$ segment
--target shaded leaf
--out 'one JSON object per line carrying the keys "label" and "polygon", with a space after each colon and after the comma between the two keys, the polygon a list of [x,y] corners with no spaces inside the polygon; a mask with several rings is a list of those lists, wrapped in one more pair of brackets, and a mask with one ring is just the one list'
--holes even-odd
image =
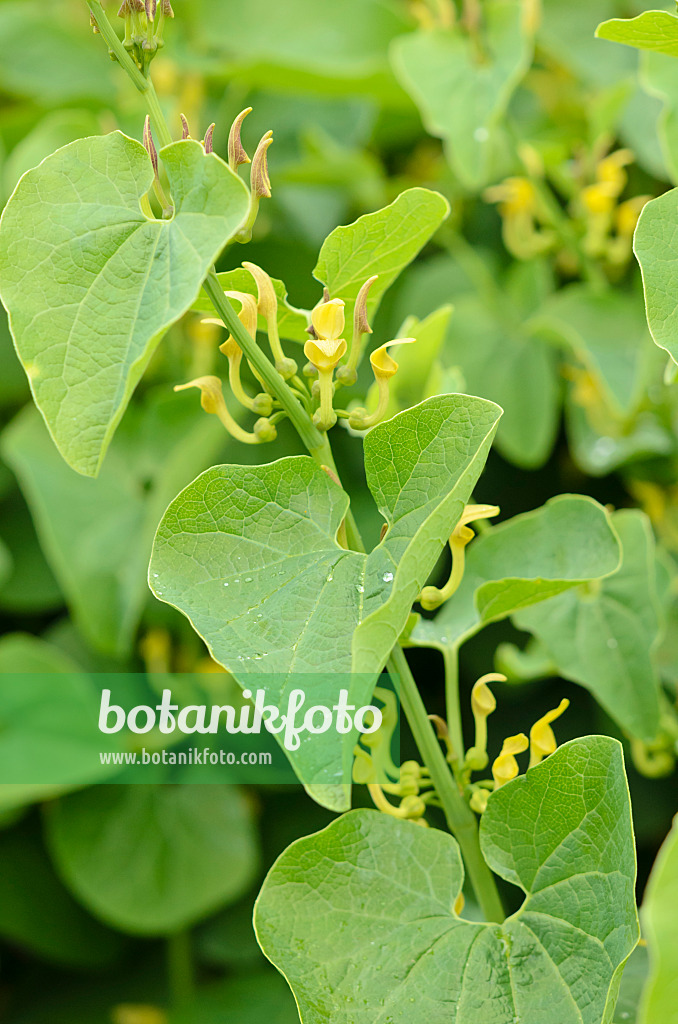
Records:
{"label": "shaded leaf", "polygon": [[514,0],[488,0],[482,6],[481,27],[476,37],[459,26],[452,29],[424,29],[395,40],[391,50],[394,70],[399,80],[418,105],[428,132],[444,140],[450,165],[466,188],[476,189],[487,183],[493,173],[501,121],[514,90],[529,67],[532,51],[532,39],[525,29],[523,6]]}
{"label": "shaded leaf", "polygon": [[259,855],[248,803],[240,790],[233,786],[115,785],[85,790],[60,800],[46,808],[47,841],[58,872],[77,898],[102,920],[126,932],[148,935],[165,934],[180,930],[223,905],[238,898],[248,888],[257,872]]}
{"label": "shaded leaf", "polygon": [[651,874],[646,891],[641,912],[642,922],[650,953],[650,976],[644,991],[638,1020],[640,1024],[653,1024],[660,1021],[664,1024],[676,1024],[678,1020],[678,916],[675,911],[678,904],[678,825],[675,821],[673,828],[661,848]]}
{"label": "shaded leaf", "polygon": [[513,620],[518,627],[534,634],[548,651],[562,676],[588,688],[608,714],[632,735],[649,740],[656,734],[659,722],[659,680],[652,653],[660,635],[661,615],[656,589],[656,570],[654,540],[648,517],[638,510],[623,510],[612,514],[612,523],[622,543],[622,562],[618,572],[601,580],[557,596],[545,603],[517,612]]}

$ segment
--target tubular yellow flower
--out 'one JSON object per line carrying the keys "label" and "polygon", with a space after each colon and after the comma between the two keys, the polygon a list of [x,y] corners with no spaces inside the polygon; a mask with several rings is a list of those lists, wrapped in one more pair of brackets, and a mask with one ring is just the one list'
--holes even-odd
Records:
{"label": "tubular yellow flower", "polygon": [[519,768],[515,755],[522,753],[528,749],[529,743],[527,736],[522,733],[509,737],[504,741],[500,755],[495,760],[492,766],[492,773],[495,784],[495,788],[499,788],[517,776],[519,772]]}
{"label": "tubular yellow flower", "polygon": [[317,339],[332,341],[339,340],[344,332],[345,322],[344,311],[345,303],[340,299],[331,299],[316,306],[313,310],[311,316],[312,325]]}
{"label": "tubular yellow flower", "polygon": [[488,765],[487,744],[487,718],[496,710],[496,700],[488,685],[489,682],[505,682],[507,677],[498,673],[488,673],[480,678],[474,685],[471,696],[471,703],[475,724],[475,739],[474,746],[469,749],[466,758],[466,765],[474,771],[480,771]]}
{"label": "tubular yellow flower", "polygon": [[398,370],[399,365],[387,350],[395,345],[415,343],[416,338],[401,338],[387,342],[372,352],[370,356],[370,361],[378,390],[378,404],[374,412],[370,414],[363,408],[354,409],[349,418],[349,426],[360,430],[369,428],[379,422],[383,417],[388,405],[389,397],[389,382]]}
{"label": "tubular yellow flower", "polygon": [[534,213],[536,209],[536,203],[537,197],[535,187],[526,177],[509,177],[504,182],[486,189],[484,195],[486,201],[492,203],[498,203],[500,214],[504,217],[509,217],[524,213]]}
{"label": "tubular yellow flower", "polygon": [[[243,354],[235,339],[229,334],[226,340],[219,346],[220,350],[227,358],[229,362],[229,383],[234,396],[240,404],[252,411],[268,415],[272,408],[272,401],[268,395],[259,395],[253,399],[245,391],[242,385],[240,375],[240,367]],[[248,293],[236,291],[229,291],[224,293],[228,297],[240,302],[241,306],[238,316],[245,329],[253,339],[256,335],[257,323],[257,303],[253,296]],[[213,318],[205,318],[201,323],[218,325],[224,327],[223,321]]]}
{"label": "tubular yellow flower", "polygon": [[463,577],[465,565],[465,547],[476,534],[466,525],[476,520],[493,517],[499,514],[499,508],[495,506],[481,505],[470,505],[466,507],[449,540],[452,558],[451,574],[446,584],[441,588],[430,586],[423,588],[419,598],[419,602],[425,610],[434,610],[451,597],[459,586]]}
{"label": "tubular yellow flower", "polygon": [[628,149],[620,149],[608,155],[599,162],[596,169],[596,176],[598,181],[609,186],[610,190],[616,196],[620,195],[626,184],[628,176],[623,168],[634,161],[634,153]]}
{"label": "tubular yellow flower", "polygon": [[569,706],[569,700],[565,698],[560,703],[558,708],[548,712],[533,725],[530,731],[530,755],[529,768],[533,767],[541,762],[543,758],[553,753],[557,747],[556,739],[550,724],[560,716]]}
{"label": "tubular yellow flower", "polygon": [[258,303],[258,313],[266,320],[269,341],[276,368],[284,379],[288,379],[297,373],[297,365],[295,361],[285,356],[279,336],[277,315],[278,311],[278,302],[273,283],[269,275],[261,268],[251,262],[243,262],[242,266],[251,273],[257,285]]}
{"label": "tubular yellow flower", "polygon": [[244,443],[249,444],[259,443],[260,438],[254,434],[244,431],[231,415],[224,400],[221,380],[215,376],[203,376],[181,385],[177,385],[173,388],[175,392],[181,391],[191,387],[199,387],[201,394],[201,405],[205,411],[218,417],[230,435]]}

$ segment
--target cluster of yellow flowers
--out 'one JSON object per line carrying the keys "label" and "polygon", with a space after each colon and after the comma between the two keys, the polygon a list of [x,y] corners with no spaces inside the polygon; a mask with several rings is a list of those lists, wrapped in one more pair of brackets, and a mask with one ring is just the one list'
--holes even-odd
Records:
{"label": "cluster of yellow flowers", "polygon": [[533,172],[527,176],[515,176],[485,190],[484,197],[489,203],[497,203],[502,219],[503,238],[507,248],[517,259],[530,259],[552,251],[562,257],[563,265],[571,267],[573,255],[570,251],[574,239],[585,256],[603,261],[610,266],[624,265],[631,258],[633,233],[642,208],[651,196],[641,195],[619,202],[628,180],[626,168],[635,158],[629,149],[619,149],[596,161],[593,181],[583,187],[575,187],[566,215],[557,198],[546,185],[543,172],[534,153],[527,161]]}

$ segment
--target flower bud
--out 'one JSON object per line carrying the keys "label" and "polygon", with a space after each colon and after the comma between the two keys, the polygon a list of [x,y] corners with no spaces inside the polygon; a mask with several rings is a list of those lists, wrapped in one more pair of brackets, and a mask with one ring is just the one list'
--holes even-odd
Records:
{"label": "flower bud", "polygon": [[188,123],[187,119],[183,113],[181,112],[180,117],[182,124],[182,140],[187,140],[190,136],[190,132]]}
{"label": "flower bud", "polygon": [[252,404],[252,411],[265,417],[270,416],[273,406],[273,399],[268,393],[262,392],[253,397]]}
{"label": "flower bud", "polygon": [[480,815],[486,810],[490,794],[488,790],[483,788],[478,788],[473,793],[470,800],[470,808]]}
{"label": "flower bud", "polygon": [[268,418],[262,417],[255,422],[254,427],[254,434],[261,443],[270,442],[276,439],[277,435],[276,427],[272,424]]}
{"label": "flower bud", "polygon": [[373,333],[367,318],[367,299],[368,293],[372,285],[377,279],[378,275],[372,275],[363,285],[360,290],[356,299],[354,310],[354,333],[358,336],[368,333]]}

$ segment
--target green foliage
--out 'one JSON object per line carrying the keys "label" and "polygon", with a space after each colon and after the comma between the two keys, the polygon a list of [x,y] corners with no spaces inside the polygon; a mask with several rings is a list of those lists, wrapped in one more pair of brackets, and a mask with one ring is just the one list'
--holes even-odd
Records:
{"label": "green foliage", "polygon": [[158,394],[148,397],[144,407],[132,409],[113,445],[105,466],[96,481],[75,475],[58,454],[35,410],[25,409],[2,435],[2,453],[20,481],[33,514],[44,552],[69,604],[78,627],[93,647],[115,655],[128,651],[147,599],[146,570],[158,519],[176,491],[188,482],[200,466],[209,465],[223,446],[223,435],[217,423],[201,414],[187,396],[173,398]]}
{"label": "green foliage", "polygon": [[678,219],[677,195],[675,190],[666,193],[648,204],[641,215],[635,239],[635,251],[642,270],[649,327],[656,344],[667,351],[674,361],[678,363],[678,346],[676,342],[678,305],[673,297],[675,230]]}
{"label": "green foliage", "polygon": [[[410,609],[467,502],[483,466],[500,412],[492,403],[457,396],[444,396],[430,400],[373,429],[364,439],[368,484],[388,528],[382,542],[368,555],[340,547],[336,538],[348,505],[347,496],[310,458],[296,457],[257,467],[222,466],[206,471],[170,505],[158,529],[148,577],[155,595],[184,612],[208,645],[213,657],[246,685],[248,672],[258,675],[270,701],[286,708],[290,680],[297,673],[316,673],[312,697],[331,706],[342,675],[350,685],[351,703],[361,704],[368,700],[376,679],[406,623]],[[312,735],[290,758],[303,781],[331,783],[351,761],[354,735]],[[433,476],[429,468],[433,461],[438,469]]]}
{"label": "green foliage", "polygon": [[596,37],[621,43],[644,50],[666,54],[674,57],[678,56],[678,18],[663,10],[647,11],[633,19],[613,19],[599,25],[596,31]]}
{"label": "green foliage", "polygon": [[676,998],[676,987],[678,983],[678,973],[676,969],[676,950],[678,946],[678,934],[675,910],[678,899],[678,831],[674,821],[674,827],[662,846],[648,885],[641,913],[643,926],[650,950],[651,972],[645,992],[638,1024],[651,1024],[658,1019],[672,1024],[678,1019],[678,1004]]}
{"label": "green foliage", "polygon": [[[450,837],[368,811],[353,811],[316,835],[298,841],[282,855],[267,878],[256,908],[255,928],[264,950],[289,980],[299,1004],[302,1023],[394,1021],[468,1022],[519,1019],[527,1024],[579,1022],[594,1024],[610,1017],[623,964],[639,939],[634,899],[635,861],[628,795],[619,744],[605,737],[590,737],[564,746],[550,759],[492,795],[482,823],[481,842],[485,856],[496,872],[525,891],[524,905],[500,926],[461,919],[453,909],[464,880],[458,845]],[[356,972],[356,949],[368,951]]]}
{"label": "green foliage", "polygon": [[245,217],[247,210],[247,191],[225,164],[192,141],[176,143],[163,152],[175,209],[170,221],[153,220],[143,212],[139,203],[153,181],[152,165],[142,145],[117,132],[105,137],[82,140],[66,146],[25,176],[7,206],[0,227],[0,269],[2,299],[9,312],[12,331],[34,395],[53,438],[68,463],[84,475],[96,476],[107,448],[132,393],[165,331],[190,307],[211,264]]}
{"label": "green foliage", "polygon": [[529,67],[533,42],[524,29],[524,6],[516,0],[490,0],[485,6],[483,32],[463,32],[460,28],[452,29],[424,30],[401,37],[392,45],[392,57],[395,71],[402,84],[417,102],[428,130],[445,141],[448,159],[463,185],[472,190],[486,184],[502,165],[501,152],[505,142],[502,136],[501,121],[514,89]]}
{"label": "green foliage", "polygon": [[86,790],[50,804],[46,813],[47,841],[58,871],[69,888],[98,917],[120,930],[145,935],[168,934],[184,928],[204,915],[239,897],[250,885],[258,867],[258,853],[248,804],[242,793],[234,787],[211,785],[197,787],[137,785],[115,785]]}
{"label": "green foliage", "polygon": [[649,523],[643,514],[634,510],[623,510],[613,514],[612,522],[622,544],[622,562],[618,572],[596,583],[565,593],[543,604],[517,612],[514,619],[518,626],[536,635],[551,656],[560,674],[587,687],[612,717],[629,733],[650,741],[655,736],[659,722],[659,680],[652,654],[660,635],[661,615],[657,592],[654,540]]}
{"label": "green foliage", "polygon": [[504,618],[528,607],[615,572],[619,565],[620,554],[619,543],[605,511],[590,498],[562,495],[540,509],[511,519],[480,536],[470,547],[462,583],[452,599],[444,605],[433,619],[420,619],[411,635],[412,642],[418,645],[454,649],[489,623]]}

